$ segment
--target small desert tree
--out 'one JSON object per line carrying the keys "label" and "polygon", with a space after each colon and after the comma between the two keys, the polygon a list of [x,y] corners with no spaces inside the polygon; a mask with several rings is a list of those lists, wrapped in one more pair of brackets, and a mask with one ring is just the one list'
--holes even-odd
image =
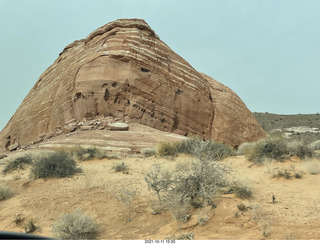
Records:
{"label": "small desert tree", "polygon": [[145,179],[146,183],[147,182],[149,189],[155,192],[158,198],[160,205],[162,201],[160,194],[160,192],[165,191],[167,191],[169,187],[172,182],[170,173],[168,171],[164,171],[159,164],[154,164],[152,170],[146,174]]}
{"label": "small desert tree", "polygon": [[131,222],[132,220],[131,216],[132,208],[132,203],[137,193],[137,192],[133,190],[130,190],[123,188],[122,189],[116,196],[115,194],[116,199],[124,205],[127,209],[127,222]]}
{"label": "small desert tree", "polygon": [[174,214],[172,215],[176,217],[181,221],[185,221],[189,215],[187,212],[190,206],[196,207],[202,207],[207,204],[211,204],[214,205],[213,200],[215,194],[220,187],[227,186],[231,180],[231,168],[224,163],[213,160],[216,156],[205,152],[211,148],[206,142],[195,141],[193,153],[196,157],[193,161],[186,163],[181,163],[177,165],[173,173],[169,173],[163,170],[159,164],[155,164],[150,172],[148,172],[145,178],[150,190],[152,190],[157,194],[160,205],[162,204]]}

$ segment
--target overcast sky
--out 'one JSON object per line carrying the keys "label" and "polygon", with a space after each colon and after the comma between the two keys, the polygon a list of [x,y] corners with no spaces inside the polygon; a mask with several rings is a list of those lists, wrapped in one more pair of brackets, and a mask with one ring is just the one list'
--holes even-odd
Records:
{"label": "overcast sky", "polygon": [[143,18],[167,45],[191,64],[195,69],[208,75],[228,86],[238,94],[252,112],[264,112],[284,114],[305,113],[320,113],[320,82],[319,78],[320,66],[320,0],[89,0],[0,0],[0,129],[3,128],[37,80],[47,67],[52,64],[64,47],[75,40],[84,38],[95,29],[111,21],[121,18]]}

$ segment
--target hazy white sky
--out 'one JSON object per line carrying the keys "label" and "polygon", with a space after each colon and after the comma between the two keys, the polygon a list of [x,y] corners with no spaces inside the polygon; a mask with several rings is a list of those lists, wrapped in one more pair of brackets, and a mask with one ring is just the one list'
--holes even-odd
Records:
{"label": "hazy white sky", "polygon": [[143,18],[163,41],[199,71],[207,74],[233,89],[241,98],[252,112],[263,112],[287,114],[298,113],[320,113],[320,82],[319,78],[320,66],[320,0],[89,0],[0,0],[0,129],[3,128],[37,80],[47,67],[52,64],[64,47],[75,40],[84,38],[95,29],[118,18]]}

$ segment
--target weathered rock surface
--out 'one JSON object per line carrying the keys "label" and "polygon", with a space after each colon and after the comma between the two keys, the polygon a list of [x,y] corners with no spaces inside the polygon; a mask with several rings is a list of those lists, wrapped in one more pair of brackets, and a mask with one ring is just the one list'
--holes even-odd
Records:
{"label": "weathered rock surface", "polygon": [[[71,124],[83,121],[92,120],[99,116],[106,117],[116,117],[123,121],[143,124],[159,130],[171,132],[183,135],[195,134],[208,139],[215,139],[234,146],[246,141],[253,141],[265,136],[264,132],[241,100],[233,91],[207,76],[198,72],[189,64],[166,45],[143,20],[135,19],[120,19],[107,24],[94,31],[85,39],[70,44],[60,54],[56,61],[43,73],[6,126],[0,134],[0,146],[1,150],[8,148],[15,142],[22,146],[31,143],[44,134],[58,135],[74,129]],[[83,124],[83,129],[88,129],[90,125]],[[95,125],[97,129],[101,125]]]}

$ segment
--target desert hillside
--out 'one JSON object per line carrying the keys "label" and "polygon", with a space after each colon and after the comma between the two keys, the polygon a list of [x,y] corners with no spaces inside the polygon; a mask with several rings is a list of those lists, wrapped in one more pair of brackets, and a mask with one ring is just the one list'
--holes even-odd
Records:
{"label": "desert hillside", "polygon": [[299,140],[304,140],[307,144],[313,141],[320,140],[320,114],[306,114],[286,115],[267,113],[253,113],[254,116],[263,129],[268,133],[277,132],[285,133],[291,137],[291,138]]}

